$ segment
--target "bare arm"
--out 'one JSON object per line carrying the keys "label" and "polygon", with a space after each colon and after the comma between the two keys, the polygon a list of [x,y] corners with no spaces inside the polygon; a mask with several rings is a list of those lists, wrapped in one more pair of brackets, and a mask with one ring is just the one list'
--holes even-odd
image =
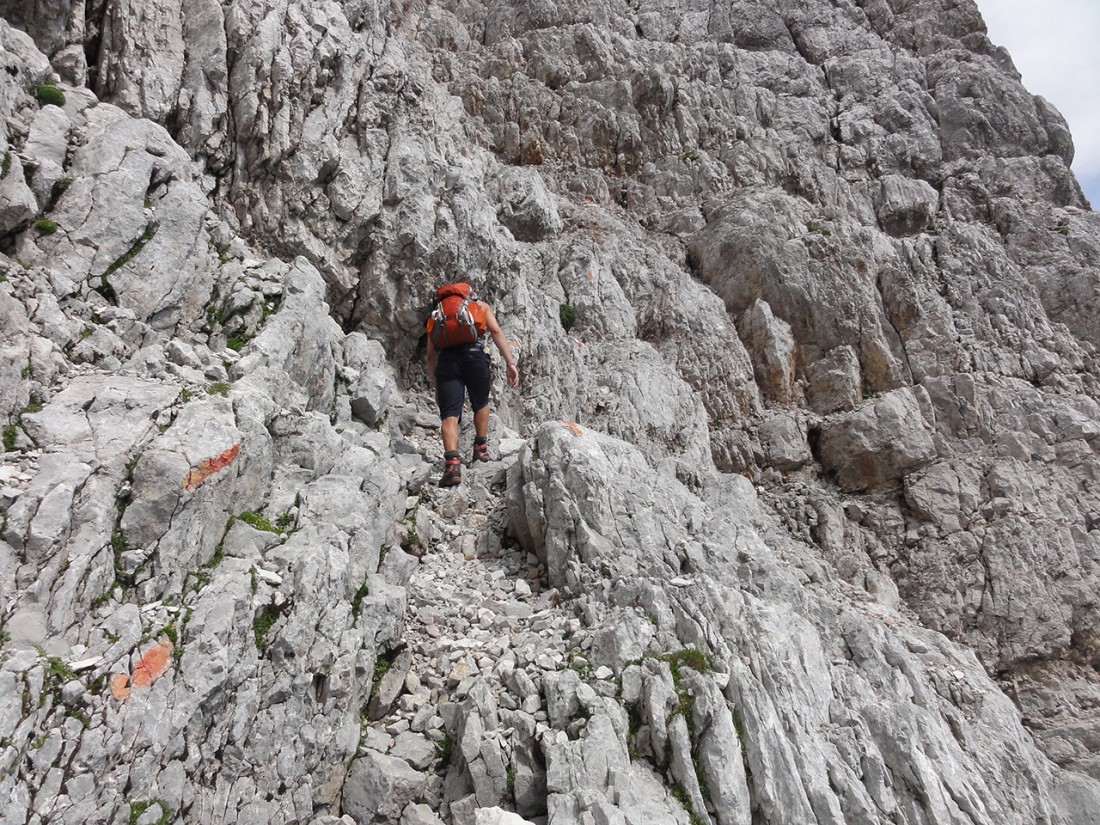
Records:
{"label": "bare arm", "polygon": [[506,364],[506,379],[509,386],[514,387],[518,385],[519,375],[516,363],[507,340],[490,307],[483,302],[479,302],[485,313],[488,332]]}
{"label": "bare arm", "polygon": [[434,386],[436,379],[437,353],[430,335],[427,338],[427,368],[431,380]]}

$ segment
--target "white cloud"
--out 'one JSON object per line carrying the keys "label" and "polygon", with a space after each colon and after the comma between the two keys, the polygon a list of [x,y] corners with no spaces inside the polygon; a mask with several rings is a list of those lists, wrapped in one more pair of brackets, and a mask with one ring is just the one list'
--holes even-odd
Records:
{"label": "white cloud", "polygon": [[1006,47],[1022,77],[1024,86],[1032,93],[1041,95],[1054,105],[1066,119],[1072,133],[1076,152],[1073,167],[1091,202],[1100,205],[1100,111],[1100,50],[1095,47],[1100,41],[1100,2],[1088,0],[977,0],[993,43]]}

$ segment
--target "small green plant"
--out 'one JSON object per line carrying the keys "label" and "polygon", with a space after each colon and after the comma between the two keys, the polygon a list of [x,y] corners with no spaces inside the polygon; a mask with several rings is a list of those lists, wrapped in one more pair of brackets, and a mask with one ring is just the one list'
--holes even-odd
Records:
{"label": "small green plant", "polygon": [[219,543],[210,559],[202,565],[204,568],[211,569],[218,567],[224,559],[225,555],[223,544]]}
{"label": "small green plant", "polygon": [[214,382],[207,387],[207,393],[210,395],[220,395],[224,397],[228,395],[229,387],[228,383],[222,382]]}
{"label": "small green plant", "polygon": [[171,817],[171,810],[166,802],[158,798],[154,799],[137,801],[130,803],[130,812],[128,821],[128,825],[137,825],[144,813],[154,805],[160,806],[161,814],[155,825],[167,825]]}
{"label": "small green plant", "polygon": [[703,821],[695,812],[689,796],[683,787],[679,783],[674,783],[669,787],[669,792],[682,806],[689,816],[690,825],[703,825]]}
{"label": "small green plant", "polygon": [[383,652],[377,658],[374,665],[371,687],[368,695],[373,696],[380,682],[388,672],[392,665],[396,654],[392,652]]}
{"label": "small green plant", "polygon": [[16,445],[17,429],[15,425],[8,425],[3,428],[3,446],[5,452],[14,452]]}
{"label": "small green plant", "polygon": [[436,753],[438,758],[445,764],[449,763],[453,752],[453,743],[449,736],[443,736],[445,737],[436,744]]}
{"label": "small green plant", "polygon": [[369,595],[369,587],[367,581],[364,581],[358,589],[352,599],[352,610],[353,626],[357,624],[360,610],[363,599]]}
{"label": "small green plant", "polygon": [[256,529],[267,532],[278,533],[279,531],[267,518],[253,511],[244,511],[238,517],[240,520]]}
{"label": "small green plant", "polygon": [[279,530],[284,532],[288,531],[294,521],[294,518],[289,511],[287,511],[277,517],[276,522],[276,526]]}
{"label": "small green plant", "polygon": [[41,103],[59,106],[63,106],[65,102],[65,96],[63,90],[55,84],[47,83],[43,83],[34,87],[32,91],[33,96]]}
{"label": "small green plant", "polygon": [[559,318],[563,329],[567,332],[575,325],[577,318],[577,312],[574,306],[567,303],[561,303],[559,311]]}
{"label": "small green plant", "polygon": [[515,796],[515,792],[516,772],[514,768],[509,768],[506,775],[506,786],[508,794],[513,797]]}
{"label": "small green plant", "polygon": [[35,221],[34,226],[40,235],[49,235],[54,234],[59,227],[55,221],[45,218],[40,218]]}
{"label": "small green plant", "polygon": [[[21,369],[21,378],[25,379],[31,376],[31,368],[29,364]],[[0,279],[4,279],[2,275],[0,275]]]}
{"label": "small green plant", "polygon": [[155,222],[150,222],[146,227],[142,235],[132,246],[129,250],[113,262],[107,269],[102,276],[102,280],[105,285],[107,278],[138,255],[144,247],[155,235],[159,227]]}
{"label": "small green plant", "polygon": [[242,333],[236,333],[231,335],[227,336],[226,343],[226,347],[236,352],[240,352],[247,343],[249,339]]}
{"label": "small green plant", "polygon": [[56,202],[65,191],[70,187],[74,179],[66,177],[58,180],[51,187],[50,199],[51,203]]}
{"label": "small green plant", "polygon": [[267,637],[282,611],[279,607],[272,603],[265,605],[255,617],[253,621],[253,626],[255,642],[258,649],[262,652],[266,650],[267,646]]}
{"label": "small green plant", "polygon": [[184,388],[186,389],[181,390],[180,398],[183,403],[187,402],[197,394],[191,390]]}
{"label": "small green plant", "polygon": [[2,162],[0,162],[0,178],[6,177],[11,168],[12,154],[9,150],[4,154]]}

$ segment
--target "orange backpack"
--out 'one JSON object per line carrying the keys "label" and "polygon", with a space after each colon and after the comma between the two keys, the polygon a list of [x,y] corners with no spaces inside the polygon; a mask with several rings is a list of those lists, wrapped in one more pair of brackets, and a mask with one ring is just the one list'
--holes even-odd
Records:
{"label": "orange backpack", "polygon": [[436,349],[439,350],[460,345],[477,343],[484,334],[487,328],[486,316],[473,292],[468,284],[460,282],[441,286],[437,291],[435,306],[427,320],[427,330]]}

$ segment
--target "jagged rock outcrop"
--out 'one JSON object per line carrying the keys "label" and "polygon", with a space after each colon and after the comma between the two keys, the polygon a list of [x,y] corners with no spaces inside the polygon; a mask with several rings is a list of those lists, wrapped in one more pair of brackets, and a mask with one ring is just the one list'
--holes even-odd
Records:
{"label": "jagged rock outcrop", "polygon": [[[1097,646],[1100,539],[1097,274],[1100,226],[1069,170],[1073,142],[1058,112],[1023,88],[1007,53],[990,43],[974,3],[616,0],[449,2],[253,0],[128,2],[10,2],[0,23],[0,512],[0,793],[3,822],[260,821],[419,823],[578,822],[1082,823],[1100,813]],[[467,276],[493,305],[520,357],[521,388],[494,393],[493,464],[471,469],[457,492],[431,488],[438,446],[419,318],[434,284]]]}

